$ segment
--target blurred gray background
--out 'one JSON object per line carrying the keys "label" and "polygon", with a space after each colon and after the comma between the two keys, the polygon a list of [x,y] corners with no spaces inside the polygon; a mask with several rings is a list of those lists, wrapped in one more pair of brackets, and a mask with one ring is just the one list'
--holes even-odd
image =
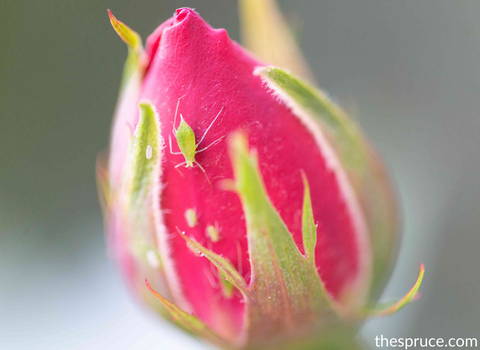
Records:
{"label": "blurred gray background", "polygon": [[[105,13],[108,7],[145,37],[179,6],[194,6],[214,26],[227,28],[233,38],[238,39],[237,3],[232,0],[175,1],[171,0],[44,0],[40,1],[0,0],[0,349],[16,350],[89,349],[207,349],[144,311],[132,302],[113,263],[107,259],[95,186],[94,171],[96,154],[107,147],[110,124],[126,50],[110,27]],[[404,236],[397,266],[384,296],[387,299],[403,295],[415,279],[419,263],[425,262],[427,270],[422,299],[394,316],[369,322],[362,333],[372,343],[374,335],[432,337],[480,337],[480,229],[480,114],[480,2],[476,0],[281,0],[282,7],[299,31],[302,47],[321,85],[356,117],[384,157],[396,182],[403,209]]]}

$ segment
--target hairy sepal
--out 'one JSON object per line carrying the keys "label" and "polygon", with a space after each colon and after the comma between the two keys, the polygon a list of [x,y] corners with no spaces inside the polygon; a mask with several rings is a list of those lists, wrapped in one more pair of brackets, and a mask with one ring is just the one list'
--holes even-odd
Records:
{"label": "hairy sepal", "polygon": [[132,120],[132,116],[136,114],[136,110],[140,92],[140,88],[145,70],[145,55],[141,39],[139,35],[124,23],[117,19],[109,9],[108,15],[113,29],[123,42],[126,43],[128,50],[128,55],[124,66],[117,104],[115,109],[114,118],[114,127],[112,131],[112,135],[109,164],[109,168],[110,174],[109,178],[110,186],[114,192],[118,192],[124,178],[123,174],[126,172],[125,159],[127,152],[125,139],[130,139],[129,132],[134,132],[131,130],[127,130],[126,126],[133,129]]}
{"label": "hairy sepal", "polygon": [[140,204],[145,203],[145,200],[151,190],[153,182],[155,181],[160,161],[160,150],[159,145],[160,135],[159,120],[154,105],[147,101],[144,101],[139,104],[140,112],[140,117],[136,129],[134,133],[130,152],[131,160],[127,169],[131,172],[128,187],[128,196],[131,207],[131,209],[137,211],[145,208],[135,208]]}
{"label": "hairy sepal", "polygon": [[130,142],[123,180],[118,199],[123,215],[126,219],[128,242],[124,242],[135,258],[137,263],[137,273],[136,288],[143,288],[144,278],[148,276],[152,284],[163,293],[167,295],[171,294],[167,286],[164,270],[164,264],[161,245],[157,237],[156,225],[154,213],[155,191],[160,173],[160,166],[162,157],[159,119],[154,107],[149,101],[142,101],[139,105],[139,120]]}
{"label": "hairy sepal", "polygon": [[126,84],[131,82],[131,79],[138,80],[138,84],[145,68],[145,55],[142,42],[140,35],[124,23],[115,17],[111,10],[107,10],[110,22],[112,27],[120,38],[128,47],[128,54],[126,62],[124,66],[124,70],[121,87],[124,88]]}
{"label": "hairy sepal", "polygon": [[317,227],[314,220],[312,205],[311,200],[310,188],[305,174],[302,174],[302,176],[304,187],[304,195],[302,215],[302,232],[303,244],[305,253],[305,257],[309,260],[312,265],[315,266],[315,250],[317,239]]}
{"label": "hairy sepal", "polygon": [[358,309],[377,298],[383,287],[396,257],[397,223],[396,205],[390,183],[382,164],[356,124],[348,115],[325,94],[283,70],[275,67],[258,67],[255,72],[279,98],[284,103],[291,108],[294,113],[307,119],[313,122],[313,128],[319,128],[333,149],[351,188],[360,210],[368,232],[368,237],[360,237],[365,265],[364,275],[359,283],[346,298],[363,299],[354,306]]}
{"label": "hairy sepal", "polygon": [[228,260],[210,250],[199,243],[195,240],[187,236],[186,234],[180,233],[182,237],[186,242],[189,247],[193,252],[198,253],[203,256],[211,262],[219,271],[225,279],[229,282],[242,293],[245,297],[249,297],[249,292],[248,287],[244,279]]}
{"label": "hairy sepal", "polygon": [[331,304],[331,300],[326,291],[311,260],[301,254],[285,224],[268,197],[257,162],[256,154],[249,151],[246,136],[239,131],[230,138],[230,151],[235,177],[235,190],[242,201],[247,227],[247,235],[252,275],[249,287],[249,297],[247,301],[246,328],[246,338],[250,342],[255,343],[289,336],[295,338],[336,323],[338,318]]}
{"label": "hairy sepal", "polygon": [[[158,240],[153,207],[153,193],[160,170],[161,151],[159,145],[160,136],[158,123],[159,119],[150,103],[145,102],[138,105],[139,92],[145,68],[145,54],[140,36],[124,23],[118,20],[109,9],[108,14],[112,27],[128,48],[128,55],[125,63],[120,91],[115,113],[114,127],[110,151],[109,174],[99,172],[99,183],[103,189],[105,208],[105,215],[110,244],[114,255],[124,270],[130,286],[135,292],[144,289],[144,278],[148,277],[151,283],[164,294],[170,296],[171,292],[167,285],[160,244]],[[136,113],[140,115],[133,132],[133,117]],[[158,307],[158,302],[145,298],[154,307]]]}
{"label": "hairy sepal", "polygon": [[198,318],[182,309],[170,301],[152,287],[149,281],[145,279],[145,285],[147,290],[162,306],[162,312],[166,317],[169,320],[181,328],[195,336],[200,337],[218,345],[223,348],[229,348],[228,342],[223,339]]}

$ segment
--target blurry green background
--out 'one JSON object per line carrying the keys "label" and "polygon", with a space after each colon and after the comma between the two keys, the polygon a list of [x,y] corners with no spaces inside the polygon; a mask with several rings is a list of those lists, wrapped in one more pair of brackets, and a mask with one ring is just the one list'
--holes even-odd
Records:
{"label": "blurry green background", "polygon": [[[175,1],[169,0],[41,0],[0,0],[0,349],[16,350],[89,349],[207,349],[138,308],[127,294],[114,264],[107,259],[95,186],[94,171],[96,155],[107,147],[110,124],[126,50],[110,27],[105,13],[108,7],[145,37],[179,6],[193,6],[214,26],[227,28],[233,38],[238,39],[237,3],[232,0]],[[384,296],[388,298],[401,296],[414,281],[420,261],[428,267],[422,299],[394,316],[369,322],[362,333],[372,343],[374,335],[436,337],[480,336],[480,143],[480,2],[476,0],[294,0],[279,2],[297,31],[301,44],[321,86],[338,99],[360,122],[385,159],[395,179],[403,207],[404,237],[397,267]]]}

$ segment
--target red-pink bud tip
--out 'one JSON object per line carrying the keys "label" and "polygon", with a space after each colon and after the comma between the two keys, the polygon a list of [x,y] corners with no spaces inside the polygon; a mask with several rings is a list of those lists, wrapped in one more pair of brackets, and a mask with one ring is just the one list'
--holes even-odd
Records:
{"label": "red-pink bud tip", "polygon": [[175,17],[176,23],[179,23],[185,19],[190,13],[194,12],[192,9],[188,8],[180,8],[175,11]]}

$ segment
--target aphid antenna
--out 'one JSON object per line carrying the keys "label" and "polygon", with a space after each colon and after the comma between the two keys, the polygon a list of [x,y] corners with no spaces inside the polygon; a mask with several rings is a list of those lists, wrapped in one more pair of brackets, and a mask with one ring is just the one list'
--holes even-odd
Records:
{"label": "aphid antenna", "polygon": [[180,96],[177,100],[175,112],[174,119],[172,127],[172,133],[175,134],[176,126],[176,122],[178,113],[181,100],[187,95]]}
{"label": "aphid antenna", "polygon": [[217,114],[210,124],[207,128],[199,141],[196,146],[198,147],[204,140],[207,134],[218,118],[223,111],[224,109],[224,105]]}
{"label": "aphid antenna", "polygon": [[196,151],[196,153],[200,153],[207,150],[208,149],[213,146],[217,144],[222,141],[225,137],[225,136],[226,135],[222,136],[217,139],[207,146],[201,149]]}

